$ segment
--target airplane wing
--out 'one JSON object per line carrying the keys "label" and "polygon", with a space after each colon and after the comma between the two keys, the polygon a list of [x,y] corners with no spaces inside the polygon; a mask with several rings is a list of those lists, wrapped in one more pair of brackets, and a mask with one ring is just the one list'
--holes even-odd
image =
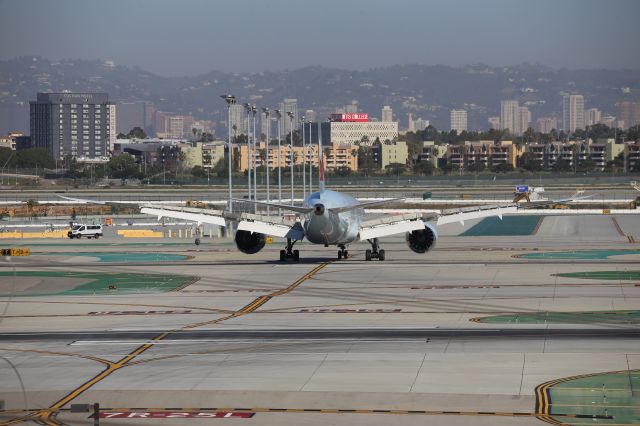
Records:
{"label": "airplane wing", "polygon": [[436,220],[436,225],[440,225],[458,222],[462,224],[467,220],[494,216],[498,216],[501,220],[504,214],[515,213],[519,206],[513,202],[508,204],[498,205],[486,205],[442,210]]}
{"label": "airplane wing", "polygon": [[374,219],[362,222],[360,227],[359,238],[363,240],[383,237],[391,235],[409,232],[426,228],[421,214],[417,213],[406,213]]}
{"label": "airplane wing", "polygon": [[141,206],[140,211],[142,213],[157,216],[159,220],[164,217],[186,220],[195,222],[199,225],[204,223],[226,227],[226,219],[223,211],[208,209],[193,208],[159,205],[148,204]]}
{"label": "airplane wing", "polygon": [[399,200],[403,200],[403,198],[390,198],[392,199],[376,200],[377,201],[360,202],[356,204],[348,206],[330,208],[331,211],[337,213],[348,211],[360,208],[368,207],[369,206],[383,204]]}
{"label": "airplane wing", "polygon": [[134,202],[104,201],[76,198],[69,197],[58,195],[58,197],[81,204],[118,205],[137,205],[140,209],[140,213],[157,216],[159,221],[162,217],[179,219],[196,222],[198,225],[205,223],[225,227],[227,219],[234,219],[231,217],[227,217],[223,211],[210,209],[192,208],[176,206],[170,206],[158,204]]}
{"label": "airplane wing", "polygon": [[284,238],[289,238],[301,241],[304,237],[304,231],[299,222],[285,219],[280,217],[261,215],[246,213],[242,213],[237,227],[238,231],[246,231]]}
{"label": "airplane wing", "polygon": [[268,206],[274,208],[292,211],[298,213],[307,214],[313,211],[313,208],[302,207],[282,204],[267,202],[258,201],[245,199],[234,199],[233,202],[244,203],[250,203],[263,206]]}

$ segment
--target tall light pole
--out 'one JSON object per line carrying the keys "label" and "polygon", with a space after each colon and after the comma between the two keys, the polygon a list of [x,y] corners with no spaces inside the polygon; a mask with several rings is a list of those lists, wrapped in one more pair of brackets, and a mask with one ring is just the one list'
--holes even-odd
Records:
{"label": "tall light pole", "polygon": [[[253,169],[253,199],[257,201],[257,164],[256,157],[257,151],[257,147],[256,118],[257,108],[254,103],[251,108],[252,108],[253,120],[253,141],[251,161]],[[254,203],[254,214],[257,207]]]}
{"label": "tall light pole", "polygon": [[230,94],[220,95],[227,102],[228,110],[228,169],[228,206],[229,212],[233,212],[232,197],[232,151],[231,126],[231,120],[230,109],[231,105],[236,103],[235,96]]}
{"label": "tall light pole", "polygon": [[294,115],[292,111],[287,111],[287,114],[290,120],[290,130],[291,128],[290,137],[290,156],[291,166],[290,164],[291,182],[290,184],[291,188],[291,205],[295,204],[294,203],[294,153],[293,146],[294,126],[293,128],[294,122]]}
{"label": "tall light pole", "polygon": [[[278,124],[277,128],[278,130],[278,202],[281,203],[282,197],[281,173],[281,120],[282,116],[280,110],[277,109],[273,111]],[[279,209],[279,216],[281,213],[281,209]]]}
{"label": "tall light pole", "polygon": [[301,119],[302,131],[302,150],[303,154],[302,165],[303,189],[303,199],[307,198],[306,197],[306,163],[307,159],[306,154],[306,148],[305,125],[305,119],[304,115]]}
{"label": "tall light pole", "polygon": [[312,191],[313,181],[313,160],[314,156],[313,154],[314,152],[312,140],[312,124],[310,120],[309,125],[309,133],[310,137],[309,144],[311,151],[309,158],[309,192],[310,194],[314,191]]}
{"label": "tall light pole", "polygon": [[[266,202],[269,203],[270,201],[270,185],[269,181],[270,177],[269,156],[270,131],[271,129],[270,112],[268,108],[264,107],[262,109],[265,118],[268,124],[267,129],[265,149],[265,158],[266,180]],[[267,204],[267,215],[270,215],[270,208]]]}
{"label": "tall light pole", "polygon": [[246,133],[247,141],[247,166],[248,188],[248,197],[250,201],[252,199],[251,178],[251,172],[252,168],[251,161],[251,153],[250,122],[250,114],[252,110],[251,104],[245,102],[244,107],[247,113],[247,135]]}

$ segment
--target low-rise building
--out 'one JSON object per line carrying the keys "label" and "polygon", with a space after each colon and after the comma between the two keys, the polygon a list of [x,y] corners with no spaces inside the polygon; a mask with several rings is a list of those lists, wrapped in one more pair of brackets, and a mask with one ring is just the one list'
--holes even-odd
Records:
{"label": "low-rise building", "polygon": [[206,143],[202,144],[202,167],[206,169],[210,169],[215,167],[220,160],[225,158],[225,153],[226,141],[213,141]]}
{"label": "low-rise building", "polygon": [[624,143],[624,157],[625,171],[629,172],[637,169],[640,162],[640,142],[638,141],[633,142],[629,141]]}
{"label": "low-rise building", "polygon": [[432,163],[434,167],[438,167],[443,166],[446,159],[447,145],[436,145],[434,141],[423,141],[422,149],[418,157],[418,161],[428,161]]}
{"label": "low-rise building", "polygon": [[375,151],[374,156],[381,168],[383,170],[392,164],[401,164],[406,165],[408,158],[408,148],[406,142],[402,141],[397,141],[394,143],[383,143],[374,147]]}

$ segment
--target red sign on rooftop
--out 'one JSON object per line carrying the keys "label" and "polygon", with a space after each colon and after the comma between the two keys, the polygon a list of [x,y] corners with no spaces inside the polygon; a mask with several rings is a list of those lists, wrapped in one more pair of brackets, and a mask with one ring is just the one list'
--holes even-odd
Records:
{"label": "red sign on rooftop", "polygon": [[343,114],[331,114],[331,121],[338,122],[368,122],[368,113],[347,113]]}

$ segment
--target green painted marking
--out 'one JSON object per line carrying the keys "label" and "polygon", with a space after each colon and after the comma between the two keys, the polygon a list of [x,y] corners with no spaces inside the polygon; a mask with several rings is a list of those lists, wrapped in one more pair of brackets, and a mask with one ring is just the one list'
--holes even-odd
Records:
{"label": "green painted marking", "polygon": [[72,256],[95,257],[101,262],[105,263],[114,262],[146,262],[153,261],[157,262],[172,261],[179,261],[187,259],[189,256],[176,254],[164,253],[115,252],[85,252],[81,253],[65,252],[49,252],[36,254],[36,256],[46,255],[47,256]]}
{"label": "green painted marking", "polygon": [[528,253],[516,256],[519,258],[526,259],[606,259],[613,256],[640,254],[640,250],[630,249],[618,249],[616,250],[582,250],[559,252],[544,252]]}
{"label": "green painted marking", "polygon": [[596,323],[619,324],[640,323],[640,310],[625,310],[623,311],[606,311],[574,312],[547,312],[519,313],[491,316],[480,318],[476,321],[483,323],[508,324],[535,324],[558,323]]}
{"label": "green painted marking", "polygon": [[640,270],[628,270],[626,271],[603,271],[583,272],[565,273],[555,274],[556,276],[570,278],[592,279],[611,280],[640,280]]}
{"label": "green painted marking", "polygon": [[502,220],[498,217],[491,217],[485,218],[480,222],[461,234],[461,236],[514,236],[531,235],[539,222],[540,216],[535,216],[524,215],[520,216],[504,216]]}
{"label": "green painted marking", "polygon": [[550,413],[553,418],[553,413],[566,414],[613,416],[613,420],[558,417],[557,420],[563,424],[616,424],[640,424],[640,397],[636,394],[640,388],[640,369],[614,373],[607,373],[565,381],[555,385],[550,388],[551,403],[550,408]]}
{"label": "green painted marking", "polygon": [[[3,270],[0,274],[0,282],[4,281],[2,288],[6,289],[9,279],[2,279],[2,277],[15,277],[68,278],[81,278],[89,280],[88,282],[78,285],[71,289],[50,292],[44,291],[36,293],[23,294],[19,293],[11,294],[0,294],[0,297],[19,296],[23,297],[53,295],[61,296],[68,295],[107,295],[150,293],[173,291],[188,283],[197,279],[197,277],[180,275],[128,273],[102,273],[45,271],[21,271],[13,272]],[[116,291],[108,288],[113,285],[117,286]]]}

